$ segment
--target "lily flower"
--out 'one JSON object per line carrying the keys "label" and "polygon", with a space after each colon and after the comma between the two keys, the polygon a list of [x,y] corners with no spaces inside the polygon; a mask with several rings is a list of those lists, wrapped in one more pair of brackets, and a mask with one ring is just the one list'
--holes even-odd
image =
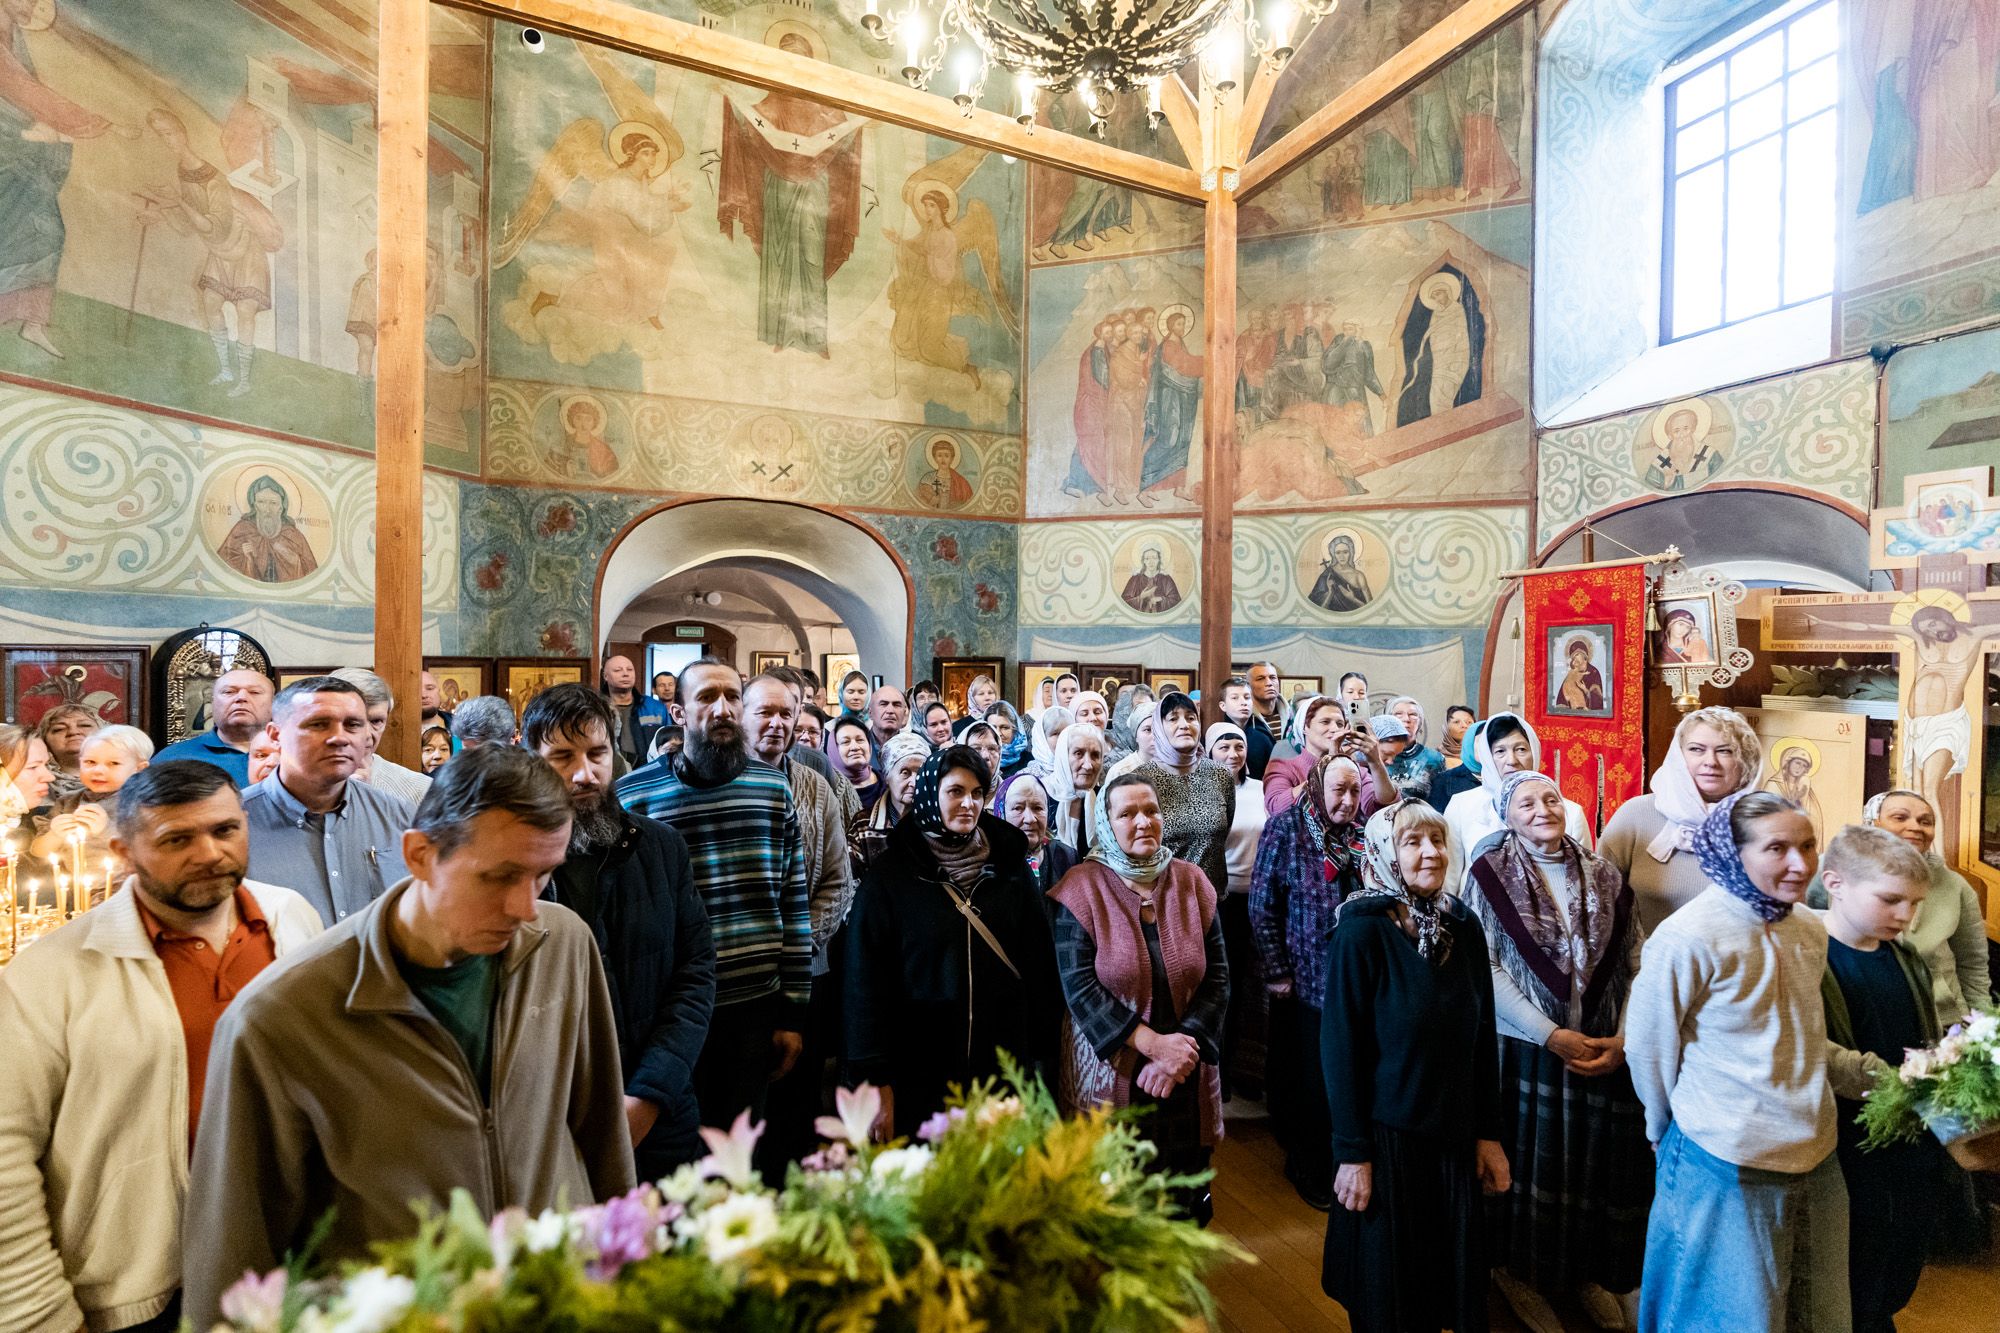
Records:
{"label": "lily flower", "polygon": [[711,1152],[699,1165],[702,1178],[720,1178],[736,1189],[747,1189],[756,1183],[758,1178],[752,1163],[754,1148],[765,1128],[764,1122],[750,1123],[749,1112],[741,1111],[728,1132],[705,1126],[699,1130]]}
{"label": "lily flower", "polygon": [[856,1148],[866,1148],[870,1141],[873,1129],[883,1107],[880,1092],[872,1084],[864,1083],[854,1090],[840,1088],[836,1093],[837,1116],[819,1116],[814,1124],[816,1132],[830,1141],[843,1141]]}

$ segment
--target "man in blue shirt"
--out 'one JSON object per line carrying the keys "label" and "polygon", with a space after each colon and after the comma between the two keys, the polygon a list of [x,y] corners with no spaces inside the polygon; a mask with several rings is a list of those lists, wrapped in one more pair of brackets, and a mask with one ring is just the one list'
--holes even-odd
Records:
{"label": "man in blue shirt", "polygon": [[408,874],[402,857],[403,835],[413,824],[414,806],[352,777],[373,746],[365,697],[356,686],[332,676],[299,680],[280,693],[273,704],[271,727],[280,742],[279,768],[244,794],[245,817],[250,831],[250,878],[290,888],[304,896],[329,927],[360,910]]}
{"label": "man in blue shirt", "polygon": [[157,752],[152,762],[183,759],[203,760],[227,771],[239,788],[250,786],[248,751],[255,736],[270,724],[275,687],[268,677],[255,669],[237,668],[224,673],[217,681],[212,692],[211,713],[215,720],[214,729],[183,739]]}

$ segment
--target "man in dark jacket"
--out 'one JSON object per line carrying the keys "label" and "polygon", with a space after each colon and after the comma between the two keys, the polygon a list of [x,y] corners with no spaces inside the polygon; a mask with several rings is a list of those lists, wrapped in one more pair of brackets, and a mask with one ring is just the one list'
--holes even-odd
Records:
{"label": "man in dark jacket", "polygon": [[655,821],[627,813],[611,795],[613,759],[612,710],[602,695],[579,683],[550,687],[531,701],[521,720],[522,745],[543,757],[568,784],[575,811],[567,860],[552,877],[545,895],[577,913],[591,929],[603,958],[615,1019],[626,1093],[625,1105],[640,1181],[654,1181],[704,1154],[691,1072],[705,1040],[715,995],[715,952],[708,918],[694,884],[688,848],[680,833]]}

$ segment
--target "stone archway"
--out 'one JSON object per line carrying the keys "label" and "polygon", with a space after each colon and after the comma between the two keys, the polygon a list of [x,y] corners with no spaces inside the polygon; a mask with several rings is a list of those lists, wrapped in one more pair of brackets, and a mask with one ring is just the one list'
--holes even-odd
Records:
{"label": "stone archway", "polygon": [[865,670],[899,683],[910,678],[915,589],[905,565],[880,533],[851,518],[807,505],[779,501],[721,498],[671,502],[637,516],[613,539],[600,562],[593,599],[593,651],[601,655],[620,612],[657,585],[685,571],[707,564],[753,562],[786,568],[789,578],[808,588],[838,614],[852,634]]}

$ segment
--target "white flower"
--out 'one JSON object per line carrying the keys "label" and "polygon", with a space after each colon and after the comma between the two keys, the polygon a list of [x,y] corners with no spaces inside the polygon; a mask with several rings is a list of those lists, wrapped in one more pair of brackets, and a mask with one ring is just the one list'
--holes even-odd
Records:
{"label": "white flower", "polygon": [[711,1262],[723,1263],[756,1249],[776,1234],[778,1225],[775,1207],[771,1199],[763,1195],[737,1194],[724,1200],[705,1212],[700,1221],[702,1243]]}
{"label": "white flower", "polygon": [[1931,1075],[1935,1066],[1933,1053],[1925,1049],[1906,1050],[1906,1056],[1898,1072],[1902,1083],[1909,1084]]}
{"label": "white flower", "polygon": [[736,1189],[749,1189],[758,1179],[752,1160],[755,1146],[765,1127],[764,1122],[757,1122],[753,1127],[747,1109],[739,1114],[728,1132],[705,1126],[699,1132],[711,1151],[699,1164],[700,1174],[705,1178],[720,1178]]}
{"label": "white flower", "polygon": [[876,1179],[896,1183],[908,1183],[921,1176],[931,1163],[933,1156],[932,1149],[920,1145],[886,1150],[875,1157],[871,1166],[871,1172]]}
{"label": "white flower", "polygon": [[1971,1016],[1965,1024],[1964,1035],[1971,1042],[1982,1044],[1991,1043],[2000,1038],[2000,1015],[1982,1012]]}
{"label": "white flower", "polygon": [[658,1187],[664,1200],[685,1205],[691,1202],[701,1192],[705,1178],[699,1163],[687,1163],[678,1168],[671,1174],[658,1182]]}
{"label": "white flower", "polygon": [[578,1235],[575,1221],[569,1215],[546,1208],[539,1216],[527,1222],[522,1230],[522,1242],[529,1253],[541,1253],[557,1248]]}
{"label": "white flower", "polygon": [[843,1141],[856,1148],[865,1148],[869,1143],[874,1125],[880,1113],[882,1103],[879,1090],[865,1082],[855,1089],[838,1089],[836,1093],[837,1116],[819,1116],[815,1124],[816,1133],[831,1141]]}
{"label": "white flower", "polygon": [[344,1281],[341,1297],[334,1307],[330,1333],[381,1333],[405,1313],[414,1299],[415,1283],[407,1277],[391,1274],[379,1267],[371,1267],[355,1273]]}

